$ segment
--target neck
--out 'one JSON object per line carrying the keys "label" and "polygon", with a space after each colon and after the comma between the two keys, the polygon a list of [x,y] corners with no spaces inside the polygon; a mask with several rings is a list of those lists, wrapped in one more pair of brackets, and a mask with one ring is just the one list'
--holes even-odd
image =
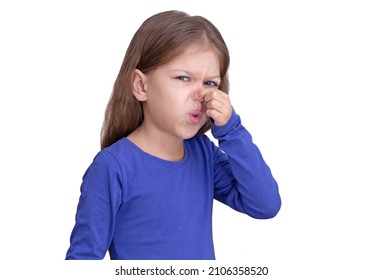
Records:
{"label": "neck", "polygon": [[158,158],[170,161],[181,161],[184,157],[184,144],[182,139],[161,133],[154,133],[150,130],[145,128],[144,126],[139,126],[134,132],[130,134],[127,138],[142,150],[147,153]]}

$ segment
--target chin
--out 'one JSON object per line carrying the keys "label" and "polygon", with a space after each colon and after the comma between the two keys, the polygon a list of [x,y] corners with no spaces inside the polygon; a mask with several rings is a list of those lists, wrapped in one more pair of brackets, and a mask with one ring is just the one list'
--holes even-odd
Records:
{"label": "chin", "polygon": [[184,127],[184,130],[178,134],[180,138],[184,139],[185,140],[192,138],[197,135],[200,129],[204,126],[206,122],[202,122],[198,125],[189,126],[188,128]]}
{"label": "chin", "polygon": [[193,129],[192,131],[192,129],[188,131],[186,131],[183,133],[182,134],[181,138],[185,140],[192,138],[197,135],[197,134],[199,130],[199,128],[197,129]]}
{"label": "chin", "polygon": [[192,138],[198,133],[196,132],[192,134],[188,133],[190,134],[185,134],[182,138],[185,140]]}

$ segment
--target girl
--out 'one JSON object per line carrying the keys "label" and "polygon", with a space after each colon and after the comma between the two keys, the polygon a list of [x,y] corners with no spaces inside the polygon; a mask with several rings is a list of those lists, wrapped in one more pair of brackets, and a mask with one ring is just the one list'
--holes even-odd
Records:
{"label": "girl", "polygon": [[[101,149],[84,175],[74,228],[72,232],[66,259],[103,259],[108,250],[111,259],[215,259],[212,235],[212,207],[214,198],[236,210],[258,219],[272,218],[278,213],[281,203],[277,184],[248,131],[244,128],[238,115],[233,109],[228,95],[229,85],[228,77],[229,55],[227,47],[220,33],[212,23],[200,16],[191,16],[179,11],[166,11],[148,18],[136,32],[128,48],[107,107],[101,135]],[[214,137],[219,140],[219,149],[204,133],[211,128]]]}

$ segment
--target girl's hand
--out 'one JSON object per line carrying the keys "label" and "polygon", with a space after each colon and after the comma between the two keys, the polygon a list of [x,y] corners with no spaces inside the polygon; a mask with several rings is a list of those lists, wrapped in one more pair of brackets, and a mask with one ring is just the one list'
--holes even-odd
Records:
{"label": "girl's hand", "polygon": [[230,100],[229,95],[217,89],[207,89],[196,93],[195,98],[201,100],[203,105],[206,109],[206,115],[214,120],[214,124],[218,126],[222,126],[226,124],[230,118],[232,114],[232,106]]}

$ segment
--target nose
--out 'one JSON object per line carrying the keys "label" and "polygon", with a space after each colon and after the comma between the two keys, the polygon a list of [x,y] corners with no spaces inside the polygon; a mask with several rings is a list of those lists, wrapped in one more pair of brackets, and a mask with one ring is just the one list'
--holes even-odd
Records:
{"label": "nose", "polygon": [[198,88],[200,89],[195,90],[193,94],[192,93],[192,98],[195,102],[196,101],[202,102],[204,98],[203,89],[204,88]]}

